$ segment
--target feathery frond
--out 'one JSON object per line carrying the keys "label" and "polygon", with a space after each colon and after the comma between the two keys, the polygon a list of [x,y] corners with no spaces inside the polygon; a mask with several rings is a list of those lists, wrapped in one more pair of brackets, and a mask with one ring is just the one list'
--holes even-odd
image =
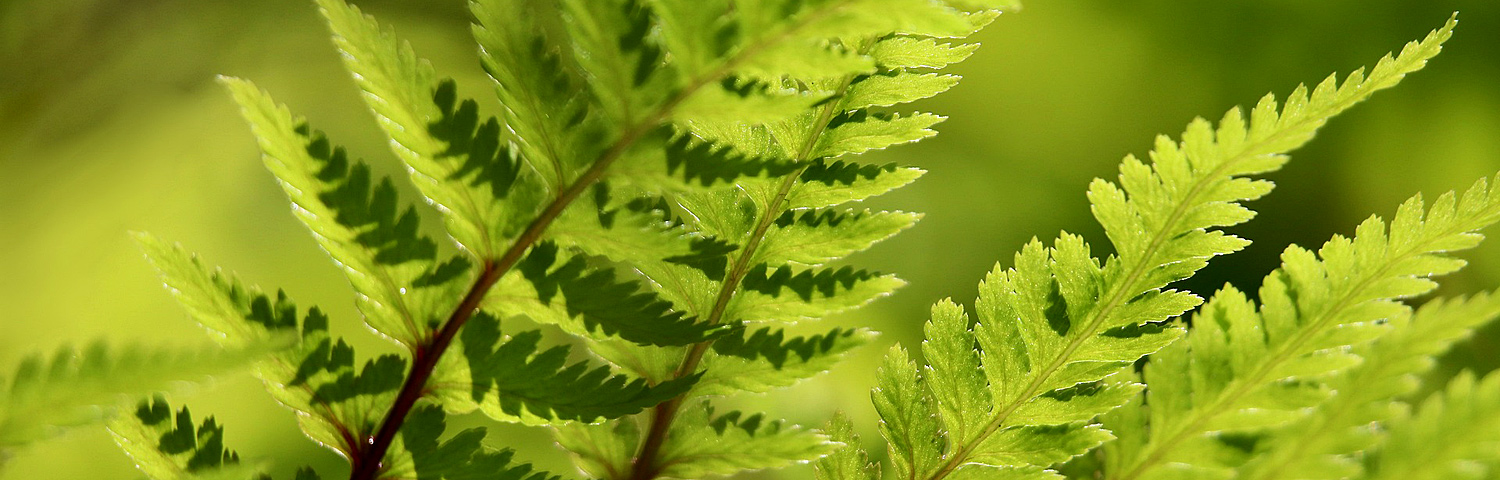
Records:
{"label": "feathery frond", "polygon": [[1201,118],[1190,125],[1179,142],[1159,137],[1148,164],[1128,156],[1122,165],[1119,185],[1096,179],[1088,190],[1094,212],[1118,254],[1102,260],[1092,257],[1089,246],[1079,237],[1065,233],[1049,248],[1036,241],[1025,246],[1010,269],[995,268],[981,285],[973,324],[956,305],[938,304],[923,349],[932,366],[921,374],[907,361],[888,362],[875,396],[886,422],[893,457],[915,460],[897,464],[897,474],[909,478],[938,479],[983,465],[1024,471],[1057,463],[1085,452],[1112,437],[1089,422],[1099,415],[1128,402],[1141,386],[1108,379],[1144,356],[1168,346],[1183,334],[1182,328],[1161,324],[1196,307],[1202,301],[1193,294],[1163,288],[1202,269],[1211,257],[1237,251],[1248,242],[1216,229],[1243,223],[1254,214],[1237,202],[1256,199],[1270,191],[1270,182],[1248,178],[1277,169],[1287,160],[1283,153],[1301,146],[1332,116],[1425,65],[1451,33],[1453,20],[1424,40],[1407,45],[1398,57],[1381,59],[1368,78],[1359,70],[1340,83],[1332,76],[1310,91],[1300,86],[1279,108],[1273,97],[1265,97],[1245,120],[1239,109],[1231,110],[1215,128]]}
{"label": "feathery frond", "polygon": [[[1214,437],[1273,428],[1303,417],[1301,410],[1327,403],[1330,392],[1325,379],[1353,369],[1362,358],[1348,349],[1367,343],[1391,328],[1382,321],[1409,314],[1409,308],[1399,300],[1424,294],[1437,287],[1429,278],[1457,271],[1466,263],[1446,254],[1474,247],[1482,237],[1476,231],[1500,221],[1500,192],[1482,179],[1462,195],[1445,193],[1427,210],[1419,194],[1401,205],[1389,226],[1375,216],[1359,225],[1353,238],[1334,237],[1316,253],[1294,246],[1283,253],[1283,266],[1267,277],[1260,291],[1260,308],[1229,286],[1219,292],[1194,319],[1189,338],[1154,355],[1143,372],[1150,389],[1146,402],[1150,410],[1148,444],[1112,459],[1112,478],[1131,479],[1169,475],[1152,471],[1179,470],[1178,474],[1233,467],[1243,460]],[[1145,429],[1146,425],[1122,424],[1112,429]]]}

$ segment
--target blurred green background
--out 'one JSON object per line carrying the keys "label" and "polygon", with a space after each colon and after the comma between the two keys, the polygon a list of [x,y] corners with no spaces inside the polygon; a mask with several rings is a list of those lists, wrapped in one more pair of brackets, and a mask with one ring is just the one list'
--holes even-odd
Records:
{"label": "blurred green background", "polygon": [[[957,70],[966,82],[920,107],[950,116],[936,139],[868,156],[865,160],[919,165],[931,172],[918,183],[872,203],[928,214],[918,227],[857,256],[852,262],[899,274],[912,285],[862,311],[826,322],[873,327],[886,335],[829,374],[790,390],[736,402],[809,424],[820,424],[835,408],[850,411],[874,443],[874,420],[868,397],[876,363],[891,342],[916,346],[928,304],[945,296],[969,303],[983,274],[1033,236],[1050,241],[1061,229],[1082,234],[1107,250],[1082,192],[1093,177],[1113,177],[1124,153],[1144,154],[1156,133],[1177,134],[1196,114],[1215,119],[1228,108],[1363,65],[1440,25],[1453,10],[1462,10],[1460,31],[1428,69],[1333,122],[1282,171],[1270,177],[1280,186],[1270,198],[1252,204],[1261,217],[1233,231],[1257,242],[1246,251],[1218,261],[1186,287],[1205,295],[1227,282],[1252,290],[1288,243],[1315,246],[1373,213],[1388,215],[1400,201],[1417,191],[1436,196],[1500,169],[1500,2],[1452,0],[1032,1],[1023,12],[1005,15],[977,37],[985,46]],[[199,344],[204,338],[170,299],[125,233],[142,229],[179,242],[259,285],[284,288],[304,305],[318,304],[335,315],[334,332],[353,338],[367,356],[392,350],[361,327],[344,279],[291,216],[279,188],[262,168],[251,135],[213,78],[217,73],[251,78],[358,154],[395,173],[395,162],[339,61],[309,0],[206,2],[184,0],[4,0],[0,2],[0,315],[0,371],[10,371],[23,355],[100,338],[121,342]],[[228,423],[228,442],[247,457],[272,459],[279,473],[310,462],[335,479],[343,461],[300,437],[291,414],[273,403],[255,382],[240,374],[181,391],[175,397]],[[467,30],[463,1],[366,0],[357,3],[396,28],[472,97],[491,98]],[[138,478],[101,428],[86,428],[20,453],[0,479]],[[1443,295],[1500,288],[1500,241],[1468,254],[1473,267],[1444,281]],[[573,472],[544,434],[507,425],[494,431],[491,443],[516,446],[527,459],[557,472]],[[1493,329],[1448,357],[1444,370],[1495,368],[1500,329]],[[754,478],[809,478],[807,466]]]}

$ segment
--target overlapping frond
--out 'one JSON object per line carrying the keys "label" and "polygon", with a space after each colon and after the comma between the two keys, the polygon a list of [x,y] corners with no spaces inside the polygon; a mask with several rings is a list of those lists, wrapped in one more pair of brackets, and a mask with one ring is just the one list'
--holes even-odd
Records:
{"label": "overlapping frond", "polygon": [[1369,472],[1361,478],[1392,480],[1452,479],[1457,478],[1470,479],[1493,478],[1500,470],[1500,375],[1490,374],[1478,380],[1472,372],[1464,372],[1450,382],[1443,392],[1424,401],[1411,416],[1389,424],[1389,437]]}
{"label": "overlapping frond", "polygon": [[139,346],[113,347],[100,341],[85,348],[63,347],[50,356],[36,355],[25,358],[15,371],[0,377],[0,451],[8,450],[56,435],[66,428],[103,421],[114,415],[116,406],[129,397],[170,390],[174,383],[203,380],[212,375],[247,366],[261,356],[279,347],[282,342],[267,341],[227,348],[150,348]]}
{"label": "overlapping frond", "polygon": [[[1154,355],[1146,367],[1150,435],[1145,446],[1112,460],[1114,478],[1131,479],[1180,474],[1208,475],[1245,461],[1213,436],[1269,429],[1303,417],[1302,410],[1329,402],[1329,377],[1345,374],[1362,361],[1350,348],[1365,344],[1391,328],[1384,320],[1409,314],[1409,308],[1399,301],[1426,293],[1437,287],[1429,278],[1453,272],[1466,263],[1446,254],[1474,247],[1482,237],[1476,231],[1500,221],[1500,192],[1482,179],[1461,196],[1448,192],[1426,210],[1420,195],[1402,204],[1389,226],[1375,216],[1359,225],[1353,238],[1334,237],[1316,253],[1294,246],[1283,254],[1283,266],[1268,276],[1260,290],[1260,308],[1239,292],[1226,286],[1195,318],[1189,338]],[[1143,429],[1146,425],[1126,424],[1119,429]]]}
{"label": "overlapping frond", "polygon": [[1468,298],[1432,300],[1413,313],[1388,319],[1390,332],[1374,342],[1355,350],[1363,359],[1361,364],[1328,381],[1331,397],[1317,407],[1310,416],[1276,432],[1261,442],[1268,447],[1256,452],[1254,458],[1236,472],[1236,478],[1264,480],[1284,478],[1307,479],[1356,478],[1363,472],[1362,462],[1354,453],[1375,448],[1386,436],[1386,430],[1369,427],[1405,417],[1406,406],[1402,401],[1418,389],[1420,376],[1428,372],[1436,363],[1436,359],[1452,345],[1469,337],[1476,329],[1500,316],[1500,298],[1493,294],[1483,294]]}
{"label": "overlapping frond", "polygon": [[988,466],[1023,475],[1085,452],[1112,437],[1091,423],[1094,418],[1129,401],[1142,386],[1112,377],[1142,357],[1169,345],[1183,334],[1182,328],[1161,323],[1195,308],[1201,301],[1196,295],[1164,288],[1202,269],[1211,257],[1237,251],[1248,242],[1218,230],[1247,221],[1254,213],[1238,204],[1267,194],[1271,183],[1249,177],[1277,169],[1287,160],[1283,153],[1301,146],[1332,116],[1425,65],[1451,33],[1451,22],[1422,41],[1408,44],[1399,57],[1382,59],[1367,77],[1359,70],[1340,83],[1332,76],[1311,91],[1300,87],[1281,105],[1268,95],[1246,116],[1232,109],[1216,127],[1201,119],[1191,123],[1179,142],[1159,137],[1149,164],[1127,156],[1118,184],[1096,179],[1088,191],[1094,212],[1118,254],[1101,260],[1094,258],[1082,238],[1064,233],[1050,248],[1034,240],[1020,251],[1010,269],[996,267],[981,285],[974,323],[954,304],[938,304],[923,349],[932,366],[921,373],[897,350],[874,395],[886,422],[893,458],[915,459],[896,466],[902,477],[938,479]]}

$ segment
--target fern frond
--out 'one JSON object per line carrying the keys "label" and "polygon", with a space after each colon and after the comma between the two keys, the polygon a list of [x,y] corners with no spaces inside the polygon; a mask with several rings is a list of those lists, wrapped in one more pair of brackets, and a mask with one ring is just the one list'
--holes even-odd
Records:
{"label": "fern frond", "polygon": [[782,158],[754,156],[689,134],[679,134],[665,142],[662,149],[641,149],[621,159],[611,172],[617,184],[631,185],[646,191],[661,192],[693,191],[728,185],[743,177],[760,178],[776,178],[793,173],[800,168],[796,163]]}
{"label": "fern frond", "polygon": [[413,411],[404,425],[392,449],[383,463],[379,478],[398,480],[452,480],[481,478],[499,480],[559,480],[561,477],[537,470],[529,464],[514,462],[514,451],[508,449],[498,450],[483,444],[487,431],[483,428],[470,428],[454,434],[439,443],[447,428],[446,416],[440,407],[426,406]]}
{"label": "fern frond", "polygon": [[811,266],[821,265],[863,250],[916,224],[922,215],[913,213],[863,210],[810,209],[784,212],[766,232],[761,244],[751,261],[773,265],[792,263]]}
{"label": "fern frond", "polygon": [[841,412],[837,412],[824,429],[830,440],[843,444],[832,453],[815,462],[815,480],[877,480],[881,479],[879,464],[871,462],[859,443],[859,438],[850,419]]}
{"label": "fern frond", "polygon": [[354,349],[341,339],[332,338],[328,332],[328,317],[316,307],[307,310],[299,322],[297,305],[282,291],[273,298],[255,287],[246,287],[228,273],[209,268],[179,245],[171,244],[146,234],[138,234],[136,239],[172,294],[197,322],[219,333],[220,340],[231,345],[268,335],[290,335],[298,338],[293,347],[261,359],[254,371],[274,399],[299,413],[299,426],[312,440],[349,456],[356,452],[366,436],[373,432],[403,379],[405,362],[398,355],[388,355],[369,361],[361,368],[357,368]]}
{"label": "fern frond", "polygon": [[[952,379],[936,373],[920,374],[907,362],[887,363],[887,369],[908,371],[885,374],[876,395],[884,419],[906,426],[887,430],[887,435],[918,435],[907,439],[890,438],[893,458],[921,458],[897,469],[905,477],[938,479],[979,464],[1022,470],[1046,466],[1084,452],[1111,437],[1086,422],[1127,402],[1140,387],[1132,382],[1101,381],[1181,337],[1182,329],[1158,325],[1197,306],[1201,300],[1190,293],[1162,289],[1202,268],[1211,257],[1237,251],[1248,242],[1215,229],[1246,222],[1254,213],[1236,203],[1264,196],[1272,185],[1245,177],[1277,169],[1287,160],[1283,153],[1302,145],[1332,116],[1425,65],[1451,33],[1452,21],[1422,41],[1408,44],[1399,57],[1382,59],[1366,78],[1360,71],[1350,75],[1341,86],[1333,76],[1310,91],[1300,86],[1279,109],[1273,97],[1265,97],[1251,113],[1248,123],[1238,109],[1229,111],[1216,129],[1200,118],[1188,127],[1181,142],[1159,137],[1149,165],[1129,156],[1121,167],[1120,185],[1096,179],[1089,190],[1093,211],[1119,255],[1100,261],[1081,238],[1064,233],[1050,249],[1033,240],[1017,255],[1013,269],[996,268],[981,285],[977,304],[978,322],[973,326],[952,304],[938,307],[927,335],[943,340],[924,345],[924,351],[948,363],[933,365],[934,371],[955,371],[983,365],[983,381],[968,373]],[[1009,445],[1026,445],[1024,431],[1038,429],[1028,445],[1047,445],[1046,455],[1009,455]],[[888,389],[914,401],[880,400]],[[936,431],[946,431],[947,441],[936,445],[927,439]],[[972,351],[976,343],[981,353],[976,364]]]}
{"label": "fern frond", "polygon": [[49,357],[38,355],[28,357],[10,374],[8,383],[0,376],[0,450],[15,448],[56,435],[64,428],[104,421],[114,414],[115,406],[128,396],[169,390],[174,383],[197,380],[250,365],[253,361],[281,346],[279,341],[264,341],[237,347],[179,348],[111,347],[101,341],[81,350],[71,347],[62,347]]}
{"label": "fern frond", "polygon": [[558,14],[525,2],[487,0],[471,2],[470,6],[477,22],[471,30],[481,49],[482,64],[497,84],[496,92],[504,108],[503,122],[514,134],[510,138],[518,147],[522,157],[538,172],[554,194],[559,192],[606,149],[606,142],[617,136],[590,110],[594,102],[587,81],[568,63],[574,61],[567,44],[548,32],[544,22]]}
{"label": "fern frond", "polygon": [[486,309],[503,316],[524,315],[535,321],[555,324],[574,334],[599,338],[616,337],[641,344],[670,346],[691,344],[722,334],[725,327],[706,324],[673,309],[671,304],[642,289],[637,283],[619,280],[613,270],[593,266],[582,256],[565,257],[566,253],[551,243],[541,243],[518,266],[518,275],[508,275],[485,297]]}
{"label": "fern frond", "polygon": [[1425,400],[1410,417],[1391,422],[1388,441],[1381,447],[1381,452],[1364,478],[1390,480],[1409,480],[1468,478],[1493,478],[1500,467],[1500,375],[1490,374],[1478,380],[1472,372],[1464,372],[1454,378],[1442,392]]}
{"label": "fern frond", "polygon": [[259,139],[266,165],[277,177],[295,207],[293,211],[345,273],[358,295],[357,304],[369,326],[414,350],[456,306],[471,275],[466,261],[459,257],[439,265],[436,242],[420,234],[418,212],[411,206],[401,210],[394,184],[388,179],[373,183],[368,165],[350,161],[342,148],[336,148],[324,137],[248,81],[228,78],[222,80],[242,109],[242,113]]}
{"label": "fern frond", "polygon": [[693,395],[707,396],[732,394],[738,392],[767,392],[780,387],[786,387],[829,370],[849,352],[856,348],[868,344],[876,335],[868,330],[835,328],[826,333],[787,339],[782,329],[762,328],[748,334],[744,331],[731,333],[714,341],[713,348],[714,355],[704,358],[702,375],[693,388]]}
{"label": "fern frond", "polygon": [[[437,399],[449,412],[463,412],[475,407],[494,419],[532,424],[549,424],[572,420],[590,423],[635,413],[687,391],[697,379],[693,376],[649,386],[643,379],[633,379],[611,373],[607,367],[591,367],[584,363],[569,363],[569,347],[561,346],[540,350],[541,332],[533,330],[509,336],[502,335],[499,320],[480,312],[460,333],[461,351],[455,351],[453,365],[440,365],[429,385]],[[458,363],[465,363],[468,375],[465,379]]]}
{"label": "fern frond", "polygon": [[831,450],[826,438],[820,434],[775,420],[768,419],[759,414],[747,416],[737,411],[716,415],[713,408],[705,402],[684,409],[662,450],[660,476],[676,478],[701,478],[711,475],[728,475],[747,470],[778,468],[819,458]]}
{"label": "fern frond", "polygon": [[540,210],[544,194],[540,181],[508,147],[498,120],[491,118],[481,120],[474,100],[459,102],[453,80],[436,80],[430,64],[416,56],[409,44],[399,41],[393,33],[342,0],[319,0],[320,8],[347,67],[363,91],[363,97],[390,138],[392,150],[409,168],[414,185],[443,213],[447,230],[459,244],[478,258],[496,258]]}
{"label": "fern frond", "polygon": [[911,183],[924,174],[925,170],[914,167],[899,167],[894,164],[877,165],[861,164],[844,160],[829,161],[820,159],[809,163],[801,174],[799,181],[787,195],[785,201],[787,209],[824,208],[862,200],[883,194]]}
{"label": "fern frond", "polygon": [[178,480],[201,479],[206,477],[245,479],[261,474],[261,468],[255,465],[241,462],[238,454],[226,448],[224,442],[224,429],[211,415],[196,426],[186,406],[175,413],[164,397],[158,396],[140,402],[132,415],[121,415],[109,423],[109,430],[115,441],[135,463],[136,467],[152,480]]}
{"label": "fern frond", "polygon": [[[497,419],[535,423],[611,418],[636,412],[686,391],[696,378],[686,378],[653,386],[580,363],[569,364],[566,347],[537,352],[538,331],[527,332],[502,341],[497,320],[482,314],[462,332],[462,351],[443,358],[427,390],[450,411],[467,412],[477,408]],[[356,369],[354,350],[345,342],[327,335],[327,317],[314,307],[302,321],[300,346],[264,362],[257,372],[277,400],[300,412],[302,429],[315,440],[351,456],[381,422],[405,376],[406,361],[395,355],[381,356]],[[296,307],[282,294],[275,301],[253,289],[246,289],[225,274],[211,273],[194,257],[181,248],[144,236],[142,242],[176,294],[200,322],[247,330],[273,324],[276,332],[297,329]],[[214,309],[190,308],[201,304],[216,305]]]}
{"label": "fern frond", "polygon": [[1401,418],[1404,405],[1392,400],[1407,398],[1416,390],[1421,376],[1435,365],[1437,357],[1454,344],[1468,338],[1476,329],[1500,316],[1500,296],[1485,294],[1467,298],[1433,300],[1424,305],[1413,315],[1398,316],[1389,320],[1390,332],[1358,351],[1364,362],[1328,383],[1333,397],[1317,407],[1311,416],[1273,434],[1265,443],[1268,447],[1237,472],[1236,478],[1260,480],[1283,478],[1320,479],[1355,478],[1363,468],[1354,453],[1374,447],[1385,437],[1384,430],[1370,429],[1371,425]]}
{"label": "fern frond", "polygon": [[[1402,204],[1389,226],[1375,216],[1359,225],[1353,238],[1335,237],[1316,253],[1294,246],[1285,250],[1282,267],[1268,276],[1260,291],[1261,308],[1227,286],[1196,317],[1187,340],[1159,352],[1144,369],[1149,386],[1150,434],[1147,444],[1133,455],[1113,459],[1112,478],[1131,479],[1164,475],[1166,470],[1194,471],[1230,467],[1243,460],[1206,435],[1220,436],[1275,427],[1302,417],[1300,410],[1326,403],[1329,393],[1323,380],[1359,365],[1361,358],[1347,349],[1369,342],[1388,328],[1379,321],[1408,314],[1408,307],[1398,301],[1426,293],[1437,287],[1429,278],[1461,269],[1465,262],[1444,254],[1474,247],[1482,237],[1476,231],[1500,221],[1500,193],[1482,179],[1461,196],[1450,192],[1439,197],[1428,212],[1419,195]],[[1144,425],[1122,425],[1118,428],[1140,428]]]}
{"label": "fern frond", "polygon": [[[672,478],[703,478],[716,475],[729,475],[748,470],[779,468],[820,458],[831,450],[827,438],[820,434],[778,421],[772,421],[759,414],[747,416],[737,411],[717,415],[707,401],[684,408],[660,452],[658,476]],[[632,458],[640,447],[641,438],[635,425],[630,422],[619,422],[610,426],[568,426],[557,429],[559,442],[571,451],[585,472],[598,478],[628,478],[632,470]]]}

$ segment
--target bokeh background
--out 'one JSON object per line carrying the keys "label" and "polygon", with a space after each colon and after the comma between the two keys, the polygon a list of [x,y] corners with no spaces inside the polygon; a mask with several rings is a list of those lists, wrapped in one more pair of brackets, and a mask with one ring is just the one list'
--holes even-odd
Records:
{"label": "bokeh background", "polygon": [[[867,156],[866,161],[910,163],[931,171],[922,181],[871,203],[928,214],[917,227],[851,260],[900,275],[912,285],[862,311],[827,321],[878,329],[886,335],[832,372],[800,387],[736,402],[808,424],[820,424],[836,409],[848,410],[875,443],[868,393],[879,358],[892,342],[916,347],[928,304],[947,296],[968,304],[982,275],[1034,236],[1049,240],[1062,230],[1084,234],[1100,250],[1107,249],[1082,192],[1093,177],[1113,177],[1124,153],[1144,154],[1157,133],[1177,134],[1196,114],[1216,119],[1228,108],[1364,65],[1439,26],[1453,10],[1462,10],[1460,31],[1428,69],[1331,123],[1288,167],[1270,177],[1280,186],[1270,198],[1252,204],[1261,216],[1233,231],[1257,242],[1244,252],[1219,260],[1186,287],[1205,295],[1227,282],[1252,291],[1289,242],[1312,247],[1375,213],[1389,215],[1400,201],[1417,191],[1432,196],[1500,171],[1500,2],[1449,0],[1031,1],[1024,12],[1005,15],[976,38],[985,45],[971,60],[954,68],[966,81],[920,107],[950,116],[936,139]],[[2,0],[0,4],[0,371],[10,371],[23,355],[94,340],[195,345],[204,339],[164,291],[125,233],[143,229],[180,242],[255,284],[284,288],[304,305],[317,304],[336,315],[335,332],[355,339],[365,355],[393,351],[361,327],[344,279],[289,213],[284,197],[260,164],[252,137],[213,78],[222,73],[253,79],[360,156],[396,173],[396,162],[338,60],[311,2],[303,0],[208,2],[184,0]],[[228,441],[246,457],[270,459],[279,473],[308,462],[337,479],[343,461],[302,439],[292,417],[243,374],[179,391],[174,397],[228,424]],[[364,0],[357,3],[392,25],[471,96],[491,98],[466,28],[468,20],[462,0]],[[21,452],[0,479],[137,478],[130,464],[100,428],[87,428]],[[1500,241],[1467,254],[1473,267],[1445,280],[1442,295],[1500,288]],[[537,431],[502,425],[489,441],[518,448],[524,458],[558,472],[572,472],[547,436]],[[1492,329],[1450,355],[1437,378],[1463,367],[1486,371],[1499,365],[1500,329]],[[806,466],[746,478],[810,478]]]}

